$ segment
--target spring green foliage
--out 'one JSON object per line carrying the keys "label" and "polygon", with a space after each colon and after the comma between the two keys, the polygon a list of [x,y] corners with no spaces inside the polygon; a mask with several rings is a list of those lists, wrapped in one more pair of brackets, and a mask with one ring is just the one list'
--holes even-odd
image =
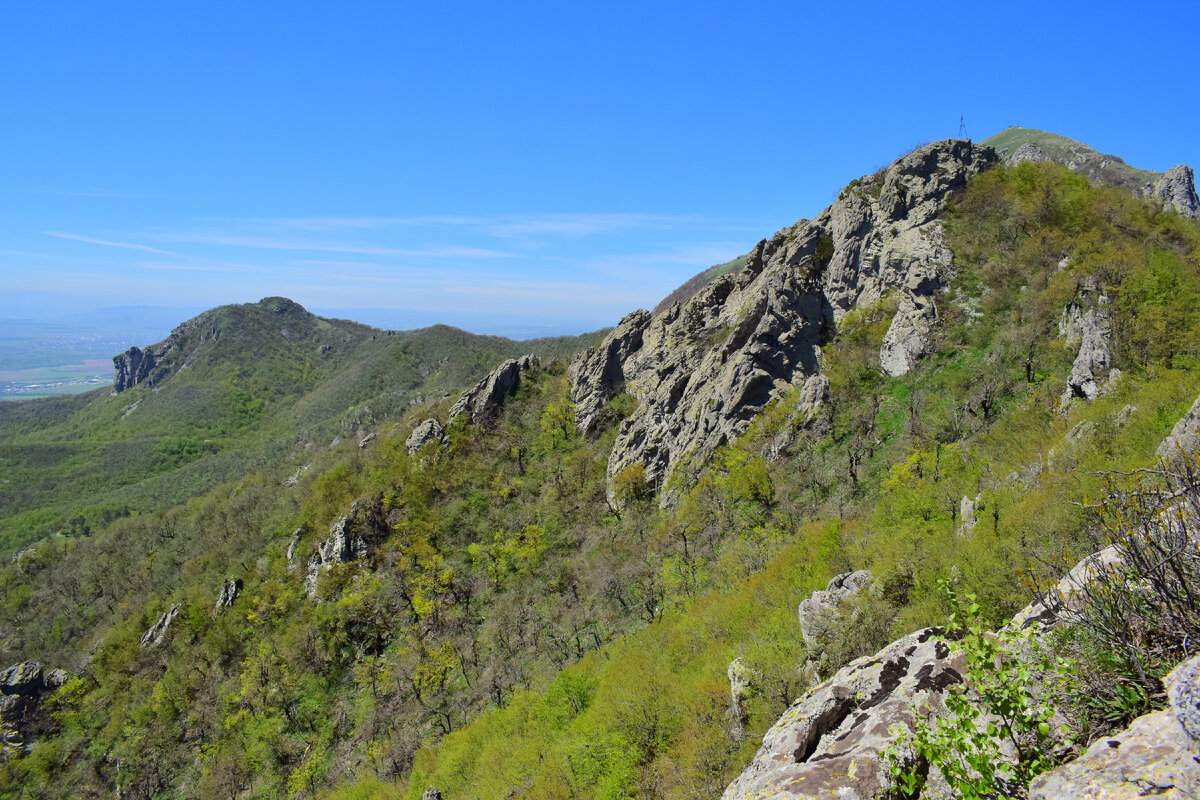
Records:
{"label": "spring green foliage", "polygon": [[80,514],[91,528],[106,525],[105,508],[151,511],[182,503],[235,476],[253,472],[279,460],[297,439],[323,446],[336,436],[347,437],[407,409],[411,399],[451,391],[478,379],[502,359],[527,353],[566,354],[596,339],[596,335],[517,342],[499,337],[479,336],[445,326],[407,332],[383,332],[353,322],[321,319],[278,297],[260,303],[223,307],[206,312],[175,331],[181,346],[164,357],[169,377],[153,387],[140,384],[112,397],[107,388],[71,398],[0,404],[0,470],[7,479],[0,487],[0,550],[12,551],[44,537],[71,533],[70,517]]}
{"label": "spring green foliage", "polygon": [[980,606],[972,593],[960,599],[951,582],[944,582],[951,610],[942,643],[965,657],[964,683],[950,686],[944,699],[946,713],[929,719],[917,718],[912,738],[902,737],[900,747],[911,747],[922,766],[906,764],[893,747],[889,752],[893,775],[905,796],[916,796],[930,765],[935,766],[962,800],[983,800],[1009,794],[1058,763],[1051,753],[1051,723],[1056,712],[1053,703],[1077,688],[1073,679],[1074,664],[1067,659],[1040,653],[1030,630],[1004,629],[993,635],[979,616]]}
{"label": "spring green foliage", "polygon": [[[130,397],[47,400],[45,420],[16,404],[0,408],[9,438],[0,453],[21,481],[9,490],[22,536],[72,527],[80,535],[51,540],[0,569],[0,634],[9,662],[29,657],[67,666],[95,648],[87,667],[56,710],[56,733],[3,767],[0,795],[51,798],[110,793],[118,778],[127,797],[311,797],[337,786],[336,797],[418,796],[432,783],[450,797],[694,797],[718,795],[750,758],[761,735],[815,677],[914,628],[939,623],[951,609],[937,582],[954,571],[988,623],[1001,621],[1029,600],[1016,575],[1044,579],[1095,547],[1085,500],[1103,489],[1097,469],[1139,467],[1200,391],[1188,303],[1197,287],[1196,225],[1047,165],[1024,165],[976,177],[946,224],[958,275],[940,309],[943,323],[931,353],[910,375],[889,379],[877,367],[890,301],[859,312],[823,350],[831,400],[817,416],[797,414],[795,391],[770,404],[740,439],[672,478],[678,504],[661,510],[631,471],[614,509],[609,507],[604,465],[620,419],[636,409],[631,394],[613,399],[606,429],[592,442],[575,430],[563,362],[547,358],[487,426],[449,425],[447,445],[408,455],[403,438],[420,419],[446,413],[449,400],[407,411],[411,393],[470,383],[474,366],[507,353],[422,339],[360,345],[364,361],[308,353],[239,372],[220,359],[174,376],[122,421]],[[1093,404],[1057,408],[1074,353],[1056,333],[1063,307],[1087,277],[1103,285],[1114,307],[1153,308],[1162,326],[1114,327],[1121,382]],[[870,567],[881,589],[832,615],[810,654],[799,636],[795,605],[835,573]],[[371,544],[369,556],[320,573],[314,603],[303,590],[307,560],[335,521],[350,513]],[[732,719],[726,668],[739,655],[750,677],[740,719]],[[138,637],[175,601],[182,609],[162,646],[142,649]],[[213,611],[218,587],[232,576],[243,580],[242,596],[223,614]],[[961,498],[978,498],[975,527],[962,531]],[[178,393],[173,417],[155,406],[181,376]],[[103,458],[131,472],[95,477]],[[365,449],[350,434],[362,427],[379,433]],[[218,418],[186,415],[216,403]],[[420,375],[447,356],[447,371]]]}

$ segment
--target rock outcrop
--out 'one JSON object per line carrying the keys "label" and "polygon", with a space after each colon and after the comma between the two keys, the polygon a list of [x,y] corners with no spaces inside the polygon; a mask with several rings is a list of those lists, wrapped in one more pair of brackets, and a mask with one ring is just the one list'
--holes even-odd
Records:
{"label": "rock outcrop", "polygon": [[507,397],[515,392],[525,374],[531,369],[540,365],[540,359],[534,355],[527,355],[517,359],[508,359],[481,380],[471,389],[463,393],[449,411],[450,422],[463,415],[467,415],[471,423],[478,424],[490,420],[496,413]]}
{"label": "rock outcrop", "polygon": [[1061,399],[1064,404],[1075,398],[1079,398],[1090,401],[1099,396],[1105,385],[1112,378],[1111,317],[1108,308],[1108,297],[1099,290],[1094,281],[1089,281],[1081,288],[1079,297],[1071,302],[1064,311],[1060,329],[1069,340],[1079,337],[1079,349]]}
{"label": "rock outcrop", "polygon": [[159,646],[164,640],[171,624],[181,609],[181,603],[173,603],[142,636],[140,642],[143,648]]}
{"label": "rock outcrop", "polygon": [[830,581],[825,590],[817,590],[808,598],[799,603],[798,612],[801,634],[809,649],[818,646],[817,625],[826,616],[836,613],[842,603],[858,594],[868,587],[872,577],[869,570],[858,570],[837,575]]}
{"label": "rock outcrop", "polygon": [[223,584],[214,609],[215,613],[219,613],[231,607],[241,591],[243,582],[239,579],[231,579]]}
{"label": "rock outcrop", "polygon": [[1171,432],[1160,445],[1156,452],[1158,456],[1166,458],[1174,457],[1180,454],[1188,454],[1195,453],[1200,447],[1200,398],[1195,403],[1174,427]]}
{"label": "rock outcrop", "polygon": [[1167,709],[1138,717],[1125,731],[1096,740],[1080,758],[1033,779],[1030,787],[1029,800],[1074,800],[1078,798],[1125,800],[1147,796],[1196,799],[1200,797],[1200,709],[1197,705],[1200,694],[1200,657],[1196,657],[1174,668],[1164,681],[1170,704]]}
{"label": "rock outcrop", "polygon": [[752,683],[755,676],[755,672],[742,657],[738,657],[727,666],[727,677],[730,683],[730,696],[731,704],[729,715],[732,725],[732,729],[736,737],[740,738],[746,719],[744,704],[750,695]]}
{"label": "rock outcrop", "polygon": [[376,544],[387,537],[391,530],[379,502],[367,503],[355,501],[349,514],[343,515],[333,525],[327,538],[318,544],[309,560],[305,581],[306,592],[310,598],[317,598],[319,575],[335,565],[365,559],[370,556]]}
{"label": "rock outcrop", "polygon": [[741,433],[770,399],[820,373],[821,348],[848,312],[897,296],[898,309],[885,353],[892,370],[908,370],[929,346],[928,337],[936,312],[935,297],[948,280],[949,259],[936,218],[951,193],[963,189],[968,178],[997,162],[994,150],[964,141],[949,140],[920,147],[878,173],[851,184],[832,205],[812,221],[803,220],[757,244],[741,268],[715,278],[696,293],[654,315],[632,314],[599,345],[576,359],[571,368],[571,394],[581,431],[591,431],[609,401],[622,390],[636,397],[637,407],[621,424],[608,464],[609,477],[639,461],[652,485],[658,488],[671,469],[688,458],[701,459]]}
{"label": "rock outcrop", "polygon": [[1163,202],[1165,209],[1175,211],[1184,217],[1193,218],[1200,217],[1200,203],[1195,186],[1194,173],[1191,167],[1184,165],[1179,165],[1168,170],[1144,192],[1144,196],[1153,197]]}
{"label": "rock outcrop", "polygon": [[406,449],[411,456],[415,456],[420,449],[430,442],[435,441],[439,443],[444,442],[444,429],[437,419],[431,418],[417,425],[406,440]]}
{"label": "rock outcrop", "polygon": [[0,672],[0,758],[10,753],[26,754],[33,739],[50,729],[51,722],[41,708],[42,697],[66,683],[68,676],[64,669],[47,670],[39,662],[24,662],[9,667]]}

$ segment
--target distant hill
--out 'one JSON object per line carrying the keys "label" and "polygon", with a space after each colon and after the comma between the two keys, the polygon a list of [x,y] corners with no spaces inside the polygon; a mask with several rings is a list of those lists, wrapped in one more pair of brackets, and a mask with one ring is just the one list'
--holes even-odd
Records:
{"label": "distant hill", "polygon": [[517,341],[439,326],[404,332],[383,331],[353,322],[318,317],[286,298],[267,298],[258,303],[217,307],[180,324],[163,342],[116,356],[114,385],[79,395],[0,404],[0,469],[8,479],[0,488],[0,549],[9,549],[67,527],[67,508],[86,509],[75,527],[167,501],[180,502],[234,475],[279,457],[295,447],[327,446],[334,438],[360,435],[422,403],[440,400],[473,383],[501,360],[527,353],[565,357],[597,339],[598,335]]}

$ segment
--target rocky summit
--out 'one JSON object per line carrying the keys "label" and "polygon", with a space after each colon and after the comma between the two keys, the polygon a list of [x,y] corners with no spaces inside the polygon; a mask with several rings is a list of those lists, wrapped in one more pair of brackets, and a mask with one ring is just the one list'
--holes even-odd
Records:
{"label": "rocky summit", "polygon": [[821,346],[831,338],[846,315],[896,294],[898,306],[881,351],[882,367],[891,375],[905,374],[924,353],[937,313],[936,296],[950,278],[951,262],[937,217],[952,192],[962,189],[970,177],[998,162],[994,150],[965,141],[949,140],[920,147],[879,172],[851,183],[833,204],[813,220],[802,220],[758,244],[746,257],[743,268],[716,278],[692,295],[652,316],[640,311],[626,317],[599,346],[578,356],[571,366],[572,395],[580,431],[590,431],[606,405],[621,392],[634,396],[638,406],[621,426],[607,466],[610,477],[634,463],[643,463],[648,481],[660,486],[674,467],[688,458],[699,460],[743,432],[751,419],[773,398],[821,372]]}

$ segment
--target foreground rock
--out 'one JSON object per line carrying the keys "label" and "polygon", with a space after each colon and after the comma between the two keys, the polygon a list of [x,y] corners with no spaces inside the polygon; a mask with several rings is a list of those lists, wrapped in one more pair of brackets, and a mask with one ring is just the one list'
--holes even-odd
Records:
{"label": "foreground rock", "polygon": [[[935,638],[936,629],[928,629],[900,638],[873,656],[857,659],[795,703],[767,734],[751,766],[726,789],[723,800],[761,800],[771,798],[861,800],[890,797],[895,787],[885,752],[895,742],[899,729],[912,730],[915,710],[923,714],[940,710],[947,687],[963,682],[964,659]],[[937,796],[938,779],[932,775],[923,797]]]}
{"label": "foreground rock", "polygon": [[504,362],[468,391],[464,392],[448,413],[450,421],[466,414],[471,423],[478,424],[489,420],[495,415],[506,398],[516,390],[526,373],[533,368],[540,365],[540,359],[534,355],[527,355],[517,359],[510,359]]}
{"label": "foreground rock", "polygon": [[993,149],[953,140],[922,146],[878,173],[856,182],[813,221],[803,220],[757,244],[741,268],[715,278],[696,293],[650,317],[643,312],[629,316],[598,346],[576,358],[569,373],[580,432],[591,433],[607,404],[621,391],[635,396],[638,406],[621,424],[607,467],[610,478],[626,467],[639,462],[655,488],[685,458],[701,461],[715,449],[744,432],[751,419],[774,397],[820,373],[820,349],[851,310],[876,307],[894,295],[898,305],[882,354],[892,374],[905,373],[927,350],[936,308],[935,297],[949,279],[949,259],[936,218],[950,194],[963,188],[970,177],[997,162]]}
{"label": "foreground rock", "polygon": [[1078,798],[1122,800],[1150,796],[1169,798],[1200,798],[1200,656],[1177,666],[1165,680],[1170,705],[1167,709],[1140,717],[1123,732],[1097,740],[1080,758],[1034,779],[1030,787],[1030,800],[1071,800]]}

